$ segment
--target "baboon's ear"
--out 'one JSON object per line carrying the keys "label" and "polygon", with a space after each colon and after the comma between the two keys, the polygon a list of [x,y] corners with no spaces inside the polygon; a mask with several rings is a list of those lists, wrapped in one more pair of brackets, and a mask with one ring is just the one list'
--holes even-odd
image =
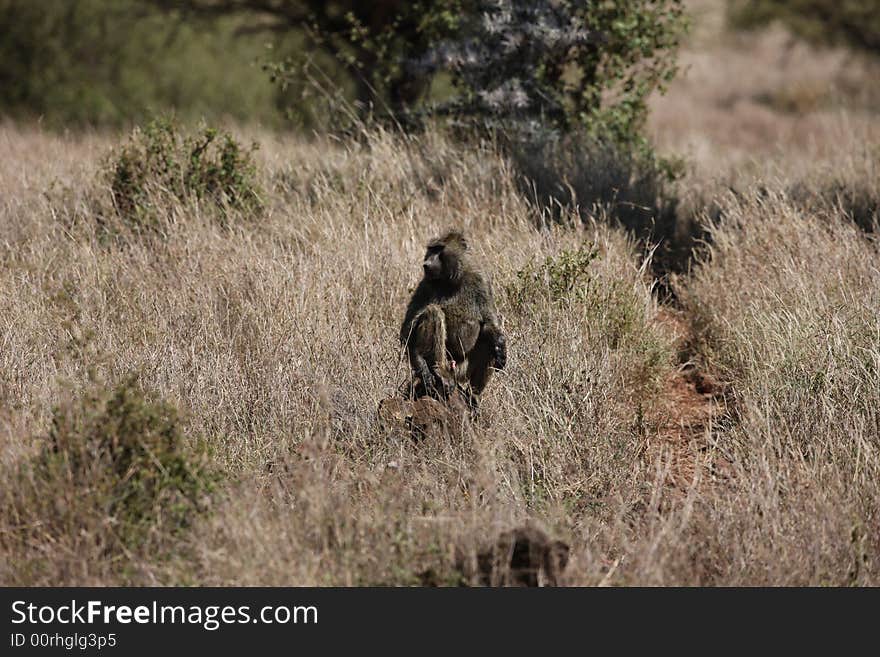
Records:
{"label": "baboon's ear", "polygon": [[445,241],[447,244],[453,242],[463,251],[466,251],[468,249],[469,245],[467,240],[462,232],[453,230],[449,232],[446,236]]}

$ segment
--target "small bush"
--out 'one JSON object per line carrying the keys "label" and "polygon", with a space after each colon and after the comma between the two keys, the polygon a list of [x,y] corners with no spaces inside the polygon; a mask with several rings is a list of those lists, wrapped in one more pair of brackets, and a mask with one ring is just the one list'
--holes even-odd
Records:
{"label": "small bush", "polygon": [[540,266],[531,262],[516,274],[516,280],[509,290],[511,303],[518,309],[523,309],[532,304],[536,295],[549,297],[549,301],[556,302],[573,298],[584,301],[594,280],[589,270],[590,265],[599,255],[593,244],[588,243],[573,251],[565,251],[555,258],[549,256]]}
{"label": "small bush", "polygon": [[128,142],[110,162],[108,175],[115,208],[121,219],[138,230],[158,228],[158,205],[170,199],[182,201],[207,199],[221,208],[225,220],[227,207],[257,213],[261,208],[260,191],[253,156],[256,144],[249,149],[242,147],[231,135],[206,127],[195,134],[183,134],[178,126],[167,120],[157,120],[133,132]]}
{"label": "small bush", "polygon": [[89,554],[111,561],[132,554],[154,557],[168,539],[173,539],[187,528],[211,491],[215,477],[204,464],[204,450],[187,448],[175,408],[163,401],[151,401],[132,377],[111,389],[98,388],[80,399],[66,402],[55,409],[51,428],[36,456],[20,470],[19,484],[5,498],[6,515],[17,529],[5,537],[24,549],[22,567],[39,568],[39,553],[28,554],[27,545],[61,545],[81,558]]}
{"label": "small bush", "polygon": [[547,317],[549,304],[561,316],[572,318],[595,348],[600,340],[609,350],[625,354],[624,361],[638,364],[624,374],[630,386],[638,392],[654,388],[665,372],[670,359],[669,346],[664,336],[658,335],[651,325],[652,319],[651,312],[639,287],[627,281],[601,273],[594,263],[602,256],[594,243],[588,241],[576,249],[563,251],[539,263],[531,262],[516,273],[516,278],[506,287],[506,298],[512,310],[517,314]]}

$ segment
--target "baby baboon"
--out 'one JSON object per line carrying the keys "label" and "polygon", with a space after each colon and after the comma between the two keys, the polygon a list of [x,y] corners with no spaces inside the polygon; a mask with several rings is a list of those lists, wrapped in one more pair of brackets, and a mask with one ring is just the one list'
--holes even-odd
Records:
{"label": "baby baboon", "polygon": [[552,540],[542,531],[533,527],[521,527],[502,534],[492,549],[478,556],[482,584],[492,586],[557,586],[568,562],[569,546],[562,541]]}
{"label": "baby baboon", "polygon": [[399,337],[406,348],[414,376],[413,397],[428,396],[446,399],[460,384],[468,384],[470,400],[474,405],[487,384],[493,369],[502,369],[506,363],[506,341],[499,324],[491,288],[486,278],[470,261],[467,241],[461,233],[453,231],[429,242],[423,265],[423,277],[410,299]]}
{"label": "baby baboon", "polygon": [[526,587],[559,586],[569,558],[569,546],[562,541],[550,539],[546,533],[535,527],[523,526],[501,533],[493,544],[478,552],[475,560],[467,558],[463,550],[456,553],[456,567],[461,574],[465,583],[487,586]]}

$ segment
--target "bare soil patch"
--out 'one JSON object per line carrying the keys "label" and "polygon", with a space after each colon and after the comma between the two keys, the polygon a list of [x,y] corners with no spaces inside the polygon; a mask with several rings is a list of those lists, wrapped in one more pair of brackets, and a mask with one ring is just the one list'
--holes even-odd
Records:
{"label": "bare soil patch", "polygon": [[663,396],[656,408],[650,424],[654,429],[647,440],[646,453],[651,462],[660,462],[663,466],[663,482],[676,491],[685,494],[692,490],[699,492],[730,478],[730,463],[717,450],[717,431],[721,422],[727,416],[726,387],[709,373],[702,371],[689,357],[692,332],[691,324],[680,310],[664,307],[658,314],[656,321],[674,332],[680,363],[679,367],[669,375],[663,389]]}

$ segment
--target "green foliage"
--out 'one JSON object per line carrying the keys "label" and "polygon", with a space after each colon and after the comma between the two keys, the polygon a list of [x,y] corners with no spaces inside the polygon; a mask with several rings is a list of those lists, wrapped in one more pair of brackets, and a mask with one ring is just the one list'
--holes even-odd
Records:
{"label": "green foliage", "polygon": [[[418,126],[426,115],[447,117],[457,127],[488,129],[518,141],[537,132],[565,133],[583,129],[619,143],[640,141],[648,95],[675,75],[675,51],[685,24],[680,0],[632,0],[584,3],[571,0],[426,0],[414,3],[328,3],[312,13],[300,10],[301,3],[293,1],[268,10],[289,30],[311,20],[311,38],[314,44],[335,57],[351,77],[362,112],[370,108],[374,114],[387,114],[406,127]],[[268,67],[273,78],[288,86],[311,75],[302,64],[313,61],[299,53]],[[332,74],[319,84],[325,97],[335,95],[325,82],[336,80]],[[207,9],[212,5],[204,0],[188,0],[183,4]],[[238,8],[258,9],[259,3],[243,2]]]}
{"label": "green foliage", "polygon": [[524,268],[517,272],[515,283],[508,290],[510,300],[516,308],[522,309],[531,304],[536,296],[545,297],[554,304],[567,300],[585,300],[589,293],[592,280],[590,265],[598,256],[598,251],[592,243],[585,243],[575,251],[565,251],[555,258],[549,257],[539,264],[531,262]]}
{"label": "green foliage", "polygon": [[108,176],[115,207],[120,217],[129,225],[139,230],[157,228],[157,203],[173,199],[181,200],[207,199],[222,209],[229,207],[256,213],[261,210],[260,189],[252,153],[258,147],[254,143],[250,149],[243,148],[234,138],[213,128],[204,128],[195,133],[185,133],[170,120],[154,120],[141,129],[135,129],[127,143],[110,161]]}
{"label": "green foliage", "polygon": [[611,139],[619,144],[641,139],[641,132],[647,111],[646,100],[655,89],[663,90],[677,73],[676,52],[681,38],[687,26],[680,0],[616,0],[612,2],[587,3],[584,18],[589,30],[600,34],[598,47],[579,54],[572,62],[581,76],[573,91],[566,87],[566,100],[571,106],[570,114],[594,136]]}
{"label": "green foliage", "polygon": [[610,277],[593,264],[602,256],[594,243],[584,243],[574,250],[566,250],[541,262],[529,262],[505,288],[506,300],[513,312],[545,322],[548,316],[557,313],[568,318],[575,317],[587,344],[596,349],[604,347],[616,352],[630,366],[621,368],[627,388],[638,394],[655,389],[667,369],[671,356],[668,341],[655,330],[643,295],[632,282],[616,277]]}
{"label": "green foliage", "polygon": [[675,203],[668,193],[668,183],[680,174],[681,164],[655,156],[643,133],[649,94],[669,81],[676,71],[675,51],[686,24],[680,0],[638,0],[586,3],[563,0],[495,0],[479,3],[481,11],[469,16],[456,40],[438,45],[420,64],[425,71],[450,70],[459,95],[428,109],[428,113],[447,117],[460,132],[492,135],[515,164],[524,196],[538,205],[544,215],[557,219],[575,209],[587,215],[599,212],[620,222],[641,238],[672,244],[676,230]]}
{"label": "green foliage", "polygon": [[29,530],[39,526],[39,533],[53,536],[55,540],[88,541],[108,556],[129,552],[138,552],[153,542],[176,536],[190,525],[195,515],[202,510],[217,477],[205,464],[205,449],[196,443],[188,443],[182,434],[176,409],[165,402],[152,400],[139,386],[133,376],[112,388],[97,387],[78,400],[69,400],[55,409],[51,428],[40,451],[25,468],[11,501],[7,495],[7,511],[18,519],[25,542]]}
{"label": "green foliage", "polygon": [[235,37],[239,24],[234,18],[210,22],[195,21],[180,14],[159,12],[143,0],[73,0],[69,2],[20,0],[0,0],[0,112],[19,118],[40,118],[52,127],[76,125],[124,125],[146,119],[153,112],[173,109],[188,121],[226,117],[277,122],[278,114],[271,104],[275,92],[270,82],[260,75],[255,62],[265,49],[259,37]]}
{"label": "green foliage", "polygon": [[[553,130],[587,129],[620,140],[638,135],[644,117],[646,96],[674,73],[674,51],[682,23],[680,0],[634,0],[591,2],[536,0],[438,0],[359,2],[339,0],[324,3],[290,0],[269,3],[247,0],[219,4],[211,0],[78,0],[67,3],[36,3],[25,0],[0,0],[0,112],[17,117],[42,117],[51,125],[124,125],[172,109],[187,121],[227,117],[278,124],[283,111],[307,128],[327,122],[326,99],[333,95],[335,107],[356,100],[358,119],[367,114],[391,118],[407,127],[420,124],[421,110],[439,107],[459,120],[486,123],[497,119],[509,130],[510,122],[492,98],[518,83],[529,95],[528,117]],[[540,21],[559,15],[587,37],[568,46],[555,38],[553,24]],[[511,6],[519,13],[499,32],[483,34],[485,14],[503,15]],[[474,66],[444,55],[475,44],[486,50]],[[269,76],[255,75],[256,62],[268,59]],[[522,43],[515,49],[501,47],[519,39]],[[320,79],[323,87],[316,95],[315,80]],[[479,116],[465,109],[481,106]],[[275,90],[268,77],[282,84]]]}
{"label": "green foliage", "polygon": [[676,70],[675,52],[685,24],[680,0],[629,0],[585,3],[572,0],[486,0],[468,15],[455,39],[437,45],[419,65],[426,71],[448,70],[451,74],[459,95],[432,108],[432,112],[451,117],[456,124],[500,132],[517,143],[546,139],[546,133],[557,135],[586,130],[588,135],[621,144],[640,141],[648,95],[671,79]]}
{"label": "green foliage", "polygon": [[[259,3],[245,1],[238,9],[257,15],[268,12],[278,23],[268,23],[283,30],[298,46],[278,49],[281,56],[263,65],[272,81],[280,85],[282,102],[288,102],[288,116],[313,124],[347,125],[359,122],[366,116],[381,120],[406,121],[406,111],[431,93],[432,76],[415,72],[407,63],[422,57],[433,44],[453,33],[472,0],[419,0],[415,2],[355,2],[344,0],[314,4],[291,0],[268,10]],[[187,7],[210,11],[211,5],[203,0],[182,0]]]}
{"label": "green foliage", "polygon": [[[402,64],[410,59],[421,56],[431,44],[452,31],[469,0],[417,0],[413,2],[337,0],[314,2],[306,0],[283,0],[269,3],[258,0],[240,0],[228,3],[218,3],[213,0],[145,0],[158,8],[178,11],[187,16],[207,17],[232,16],[249,32],[271,33],[285,36],[276,42],[278,55],[265,65],[273,81],[281,83],[280,103],[294,101],[297,92],[308,97],[308,106],[323,99],[312,95],[313,71],[316,66],[333,88],[331,95],[342,90],[347,101],[356,100],[361,115],[370,114],[386,116],[412,104],[427,91],[430,79],[411,76]],[[295,106],[289,108],[296,119],[321,122],[326,118],[297,102]]]}
{"label": "green foliage", "polygon": [[[427,90],[431,78],[414,75],[406,67],[406,62],[423,55],[431,45],[453,33],[459,23],[462,12],[467,11],[468,0],[418,0],[414,2],[337,2],[324,4],[324,12],[331,14],[333,4],[345,7],[346,35],[347,43],[333,47],[333,52],[344,59],[347,69],[353,72],[360,102],[373,104],[373,112],[399,114],[401,110],[416,103]],[[318,34],[328,35],[332,40],[332,23],[324,20],[324,27],[319,26]]]}
{"label": "green foliage", "polygon": [[824,45],[842,45],[880,56],[880,1],[876,0],[728,0],[728,17],[733,26],[743,29],[749,29],[766,25],[774,21],[781,21],[797,35],[813,43]]}

